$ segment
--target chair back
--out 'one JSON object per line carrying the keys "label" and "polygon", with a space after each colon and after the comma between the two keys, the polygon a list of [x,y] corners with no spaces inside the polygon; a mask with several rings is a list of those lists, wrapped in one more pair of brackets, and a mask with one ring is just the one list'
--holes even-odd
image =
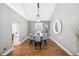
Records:
{"label": "chair back", "polygon": [[36,37],[35,35],[35,42],[41,42],[41,38],[38,34]]}
{"label": "chair back", "polygon": [[44,40],[48,39],[47,38],[47,33],[44,33],[43,41]]}
{"label": "chair back", "polygon": [[33,33],[30,33],[30,40],[34,40],[34,38]]}

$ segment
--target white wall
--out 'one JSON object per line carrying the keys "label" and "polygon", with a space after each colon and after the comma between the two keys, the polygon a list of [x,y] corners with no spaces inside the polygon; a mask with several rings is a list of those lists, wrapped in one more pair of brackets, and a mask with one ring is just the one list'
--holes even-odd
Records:
{"label": "white wall", "polygon": [[[54,40],[55,40],[60,44],[66,49],[72,53],[74,54],[78,52],[76,51],[79,51],[79,43],[78,45],[79,42],[74,33],[74,26],[79,23],[79,4],[75,3],[77,4],[73,3],[57,3],[56,6],[54,13],[52,16],[52,19],[50,25],[50,33],[52,38],[54,38]],[[62,22],[63,27],[62,31],[59,35],[55,35],[53,31],[53,24],[54,20],[57,20],[55,19],[60,19]]]}
{"label": "white wall", "polygon": [[0,4],[0,49],[2,52],[5,47],[7,52],[7,50],[9,50],[12,46],[12,35],[11,37],[12,33],[12,23],[16,22],[19,23],[20,29],[20,41],[22,41],[26,36],[27,38],[28,32],[28,23],[25,18],[23,18],[14,11],[4,4]]}

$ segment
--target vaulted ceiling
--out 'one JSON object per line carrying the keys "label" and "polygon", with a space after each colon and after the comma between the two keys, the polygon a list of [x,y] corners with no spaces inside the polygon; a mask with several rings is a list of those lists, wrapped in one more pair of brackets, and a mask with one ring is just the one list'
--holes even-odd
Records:
{"label": "vaulted ceiling", "polygon": [[[37,3],[8,3],[5,5],[7,5],[11,8],[16,12],[27,20],[29,21],[33,21],[37,20],[36,16],[38,13]],[[54,3],[39,3],[39,9],[40,21],[50,21],[51,19],[51,17],[54,11],[55,7],[56,4]]]}

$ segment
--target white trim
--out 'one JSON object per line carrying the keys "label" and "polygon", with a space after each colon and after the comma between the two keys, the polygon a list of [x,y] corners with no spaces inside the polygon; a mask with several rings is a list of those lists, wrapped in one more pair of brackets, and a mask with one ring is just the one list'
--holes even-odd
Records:
{"label": "white trim", "polygon": [[[5,56],[13,50],[13,47],[7,51],[6,52],[1,55],[4,56]],[[18,44],[21,44],[29,37],[27,37]]]}
{"label": "white trim", "polygon": [[1,55],[4,56],[5,56],[13,50],[13,48],[10,49],[6,52]]}
{"label": "white trim", "polygon": [[60,44],[55,40],[51,37],[48,37],[53,41],[60,47],[67,53],[71,56],[75,55],[69,51]]}
{"label": "white trim", "polygon": [[22,44],[25,40],[27,40],[28,37],[27,37],[18,44]]}

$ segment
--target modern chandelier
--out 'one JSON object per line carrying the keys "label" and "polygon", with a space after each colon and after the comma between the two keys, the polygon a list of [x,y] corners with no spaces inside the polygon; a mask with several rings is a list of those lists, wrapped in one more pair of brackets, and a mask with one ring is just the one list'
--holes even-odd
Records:
{"label": "modern chandelier", "polygon": [[39,9],[40,5],[39,7],[39,3],[37,3],[37,13],[36,18],[37,18],[36,22],[40,22],[40,20]]}

